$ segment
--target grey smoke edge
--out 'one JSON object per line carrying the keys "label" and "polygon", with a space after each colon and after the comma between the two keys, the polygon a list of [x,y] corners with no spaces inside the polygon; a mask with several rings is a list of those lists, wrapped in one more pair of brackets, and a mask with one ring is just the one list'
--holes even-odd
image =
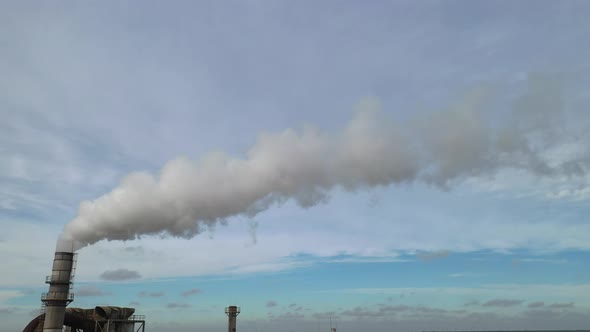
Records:
{"label": "grey smoke edge", "polygon": [[[504,168],[521,169],[538,176],[580,176],[587,172],[589,161],[587,157],[563,161],[559,164],[549,163],[544,156],[545,152],[561,143],[553,133],[563,132],[564,120],[559,84],[546,77],[530,77],[528,89],[513,102],[513,108],[495,122],[489,121],[481,111],[489,108],[493,103],[485,90],[475,91],[451,108],[402,123],[396,123],[380,111],[381,105],[374,99],[365,100],[351,121],[339,131],[327,133],[308,126],[300,131],[289,129],[276,133],[261,134],[244,159],[234,158],[221,152],[208,154],[196,161],[185,158],[177,158],[165,164],[157,175],[144,172],[131,173],[113,190],[95,200],[81,203],[77,217],[66,225],[60,243],[79,242],[78,248],[102,240],[129,240],[145,235],[161,234],[188,239],[232,216],[241,215],[251,217],[277,203],[293,200],[302,207],[310,207],[325,202],[331,191],[336,188],[352,191],[419,181],[447,189],[456,181],[470,176],[491,175]],[[552,121],[543,121],[548,116]]]}

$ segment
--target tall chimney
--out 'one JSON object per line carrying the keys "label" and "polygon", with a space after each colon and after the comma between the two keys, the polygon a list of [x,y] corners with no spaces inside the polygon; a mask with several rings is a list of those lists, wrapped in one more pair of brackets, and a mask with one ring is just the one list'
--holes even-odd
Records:
{"label": "tall chimney", "polygon": [[62,332],[63,328],[66,305],[73,301],[73,293],[69,293],[72,286],[73,270],[75,266],[75,253],[71,252],[56,252],[51,275],[46,277],[46,281],[49,285],[49,289],[47,293],[42,294],[41,299],[45,308],[45,316],[43,328],[43,332]]}
{"label": "tall chimney", "polygon": [[230,306],[225,308],[225,312],[228,317],[228,332],[236,332],[236,324],[237,316],[238,316],[240,312],[240,308],[236,306]]}

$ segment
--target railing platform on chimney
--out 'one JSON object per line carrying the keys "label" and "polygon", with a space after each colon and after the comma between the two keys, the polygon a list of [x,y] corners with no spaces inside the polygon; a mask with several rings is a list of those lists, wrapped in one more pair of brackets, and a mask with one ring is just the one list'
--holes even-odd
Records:
{"label": "railing platform on chimney", "polygon": [[41,300],[44,301],[63,301],[72,302],[74,299],[74,294],[72,293],[53,292],[49,292],[47,293],[43,293],[41,296]]}

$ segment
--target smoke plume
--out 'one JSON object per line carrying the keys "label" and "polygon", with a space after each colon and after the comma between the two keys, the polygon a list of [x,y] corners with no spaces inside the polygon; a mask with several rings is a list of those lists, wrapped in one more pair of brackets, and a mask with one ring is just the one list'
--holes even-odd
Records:
{"label": "smoke plume", "polygon": [[103,240],[129,240],[145,235],[161,234],[190,239],[205,229],[236,215],[254,216],[274,204],[292,200],[302,207],[310,207],[325,201],[332,189],[339,188],[350,191],[421,181],[443,188],[462,178],[494,173],[503,168],[517,168],[542,176],[584,175],[587,168],[586,159],[580,158],[556,162],[547,159],[544,154],[561,142],[554,138],[561,133],[563,122],[562,96],[559,87],[551,79],[534,77],[529,78],[528,90],[515,100],[509,111],[494,118],[481,111],[490,105],[490,93],[476,91],[450,109],[400,123],[394,121],[381,111],[379,103],[371,98],[361,102],[355,115],[345,127],[335,132],[323,132],[313,127],[262,134],[243,158],[235,158],[220,152],[208,154],[197,161],[182,156],[165,164],[157,175],[141,172],[132,173],[123,179],[117,188],[95,200],[81,203],[77,217],[67,224],[61,237],[60,245],[75,243],[77,248]]}

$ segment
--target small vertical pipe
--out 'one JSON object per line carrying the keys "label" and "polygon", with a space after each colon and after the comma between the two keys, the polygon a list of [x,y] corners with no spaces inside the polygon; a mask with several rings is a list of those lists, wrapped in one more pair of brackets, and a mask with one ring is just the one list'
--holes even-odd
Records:
{"label": "small vertical pipe", "polygon": [[240,312],[240,308],[236,306],[230,306],[225,308],[225,312],[228,317],[228,332],[236,332],[236,326],[237,316],[238,316]]}

